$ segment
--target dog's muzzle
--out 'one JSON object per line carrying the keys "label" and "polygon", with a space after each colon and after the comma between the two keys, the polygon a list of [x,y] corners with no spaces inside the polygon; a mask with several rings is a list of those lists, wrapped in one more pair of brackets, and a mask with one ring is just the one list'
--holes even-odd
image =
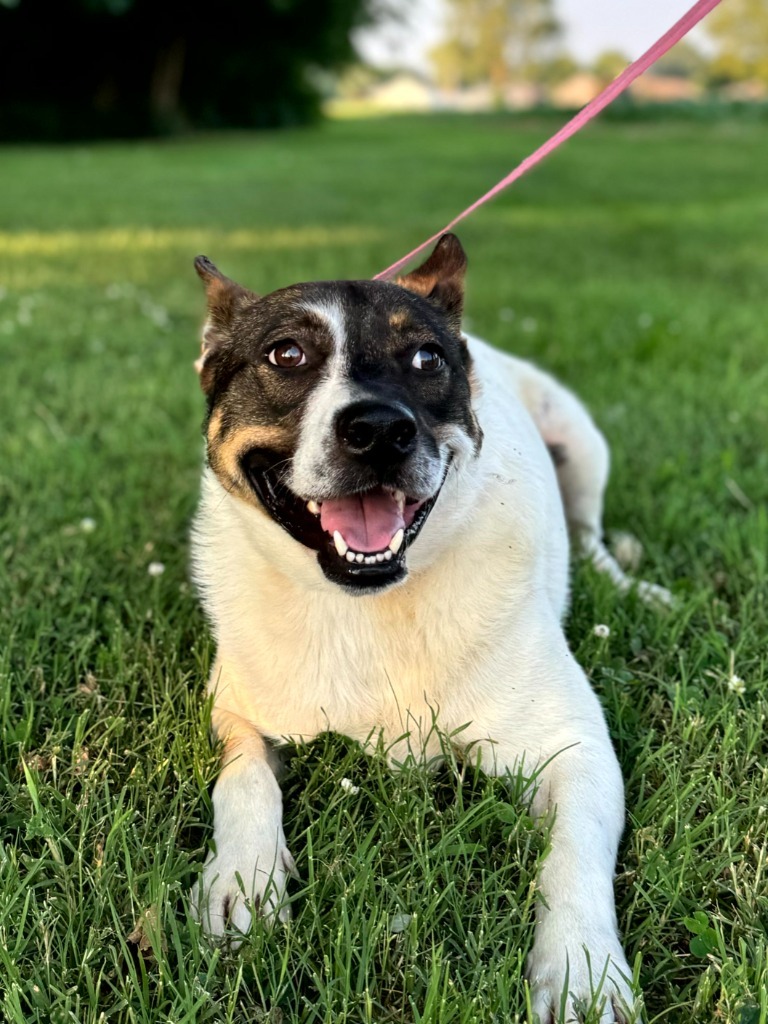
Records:
{"label": "dog's muzzle", "polygon": [[[440,493],[444,476],[435,492],[426,499],[412,497],[398,488],[380,485],[365,487],[337,497],[307,500],[296,495],[288,485],[285,454],[263,449],[252,449],[241,460],[242,469],[256,495],[274,520],[301,544],[317,552],[319,565],[329,580],[356,592],[372,591],[398,582],[406,576],[405,554],[420,532]],[[410,415],[393,415],[392,408],[376,403],[355,403],[337,421],[337,434],[347,456],[364,463],[367,477],[373,467],[386,468],[386,479],[391,479],[393,471],[411,452],[416,442],[416,423]]]}

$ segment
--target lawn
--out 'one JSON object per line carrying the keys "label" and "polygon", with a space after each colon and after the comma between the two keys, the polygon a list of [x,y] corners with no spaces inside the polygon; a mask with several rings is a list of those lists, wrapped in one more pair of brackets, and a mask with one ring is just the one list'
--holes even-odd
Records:
{"label": "lawn", "polygon": [[[451,763],[433,776],[411,769],[397,776],[335,736],[289,752],[284,783],[287,833],[302,879],[292,885],[293,922],[270,933],[258,925],[239,954],[209,947],[188,915],[187,893],[211,838],[210,788],[218,767],[202,695],[213,646],[187,578],[188,533],[200,470],[203,403],[193,370],[204,303],[191,258],[202,250],[232,276],[260,292],[306,278],[369,277],[438,228],[545,138],[558,121],[489,116],[338,123],[286,134],[238,135],[154,143],[3,149],[0,203],[0,838],[0,1018],[12,1024],[195,1022],[473,1024],[528,1021],[522,969],[531,940],[534,877],[546,845],[505,785]],[[628,955],[645,990],[649,1022],[768,1023],[768,761],[766,667],[768,624],[768,377],[766,331],[768,264],[768,132],[755,120],[601,122],[572,142],[459,231],[470,257],[468,317],[473,330],[557,373],[584,397],[613,445],[606,527],[629,530],[644,543],[643,576],[673,588],[679,608],[660,615],[576,565],[568,636],[602,701],[626,778],[628,818],[617,871],[619,917]]]}

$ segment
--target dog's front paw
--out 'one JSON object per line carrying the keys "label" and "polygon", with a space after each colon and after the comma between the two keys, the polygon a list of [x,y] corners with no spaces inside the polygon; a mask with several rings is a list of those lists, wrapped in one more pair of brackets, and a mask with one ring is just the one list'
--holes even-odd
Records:
{"label": "dog's front paw", "polygon": [[192,910],[206,932],[213,936],[221,936],[230,931],[245,933],[250,929],[253,911],[259,912],[270,924],[275,918],[284,922],[290,917],[290,909],[285,900],[288,877],[297,877],[295,865],[280,828],[278,835],[257,837],[251,836],[218,840],[216,852],[209,855],[199,880],[193,888],[191,894]]}
{"label": "dog's front paw", "polygon": [[631,987],[632,974],[617,937],[610,931],[596,935],[592,929],[589,937],[580,938],[572,928],[562,929],[551,919],[538,925],[534,946],[527,961],[527,972],[532,992],[532,1008],[541,1024],[569,1024],[587,1019],[605,1024],[641,1024],[641,1009]]}

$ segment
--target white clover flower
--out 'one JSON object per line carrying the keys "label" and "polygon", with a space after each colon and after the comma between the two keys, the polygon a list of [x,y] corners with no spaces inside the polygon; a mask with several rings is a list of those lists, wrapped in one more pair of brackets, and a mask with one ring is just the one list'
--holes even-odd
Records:
{"label": "white clover flower", "polygon": [[741,696],[746,692],[746,685],[743,679],[733,672],[728,679],[727,684],[729,691]]}
{"label": "white clover flower", "polygon": [[642,312],[638,317],[638,326],[643,329],[646,329],[653,325],[654,320],[653,315],[647,312]]}
{"label": "white clover flower", "polygon": [[91,533],[95,531],[97,523],[92,517],[83,517],[79,524],[79,529],[84,533]]}
{"label": "white clover flower", "polygon": [[343,778],[340,782],[340,788],[351,795],[356,795],[359,791],[359,787],[353,784],[351,780],[347,778]]}
{"label": "white clover flower", "polygon": [[601,639],[607,639],[610,635],[610,629],[608,625],[602,624],[596,624],[593,629],[593,634],[597,637]]}
{"label": "white clover flower", "polygon": [[537,329],[538,324],[536,319],[532,317],[526,317],[521,321],[521,326],[522,330],[526,333],[534,333]]}
{"label": "white clover flower", "polygon": [[165,572],[165,565],[161,562],[154,561],[148,564],[147,570],[148,574],[153,577],[158,577]]}

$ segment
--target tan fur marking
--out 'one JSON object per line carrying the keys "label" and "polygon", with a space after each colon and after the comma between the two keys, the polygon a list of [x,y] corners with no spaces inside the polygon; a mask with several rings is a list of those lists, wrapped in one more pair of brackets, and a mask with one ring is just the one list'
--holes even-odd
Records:
{"label": "tan fur marking", "polygon": [[221,408],[217,408],[213,412],[210,418],[207,431],[209,442],[211,442],[220,435],[222,423],[223,415]]}
{"label": "tan fur marking", "polygon": [[[215,412],[208,429],[208,452],[210,465],[222,482],[236,494],[264,512],[263,507],[253,494],[243,477],[239,462],[241,455],[252,448],[259,447],[277,449],[286,448],[286,434],[281,428],[270,426],[245,426],[235,430],[220,441],[217,433],[211,433]],[[213,425],[215,430],[220,428],[221,416],[220,414],[217,423]]]}
{"label": "tan fur marking", "polygon": [[408,275],[400,276],[395,279],[396,284],[406,289],[423,297],[429,296],[434,289],[438,281],[437,275],[435,273],[422,275],[417,271]]}
{"label": "tan fur marking", "polygon": [[409,326],[411,322],[409,314],[404,311],[397,311],[390,316],[390,325],[397,330],[401,330]]}

